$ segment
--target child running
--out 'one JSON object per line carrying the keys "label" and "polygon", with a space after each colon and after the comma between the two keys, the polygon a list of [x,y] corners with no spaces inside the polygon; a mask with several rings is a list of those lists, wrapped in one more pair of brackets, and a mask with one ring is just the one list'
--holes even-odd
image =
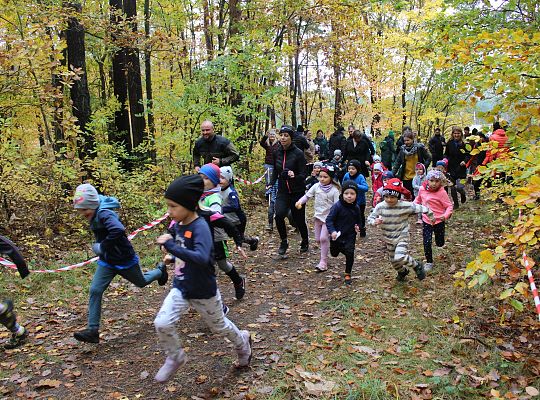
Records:
{"label": "child running", "polygon": [[372,171],[372,190],[373,194],[372,207],[376,207],[375,199],[377,191],[382,188],[384,184],[383,179],[383,173],[385,172],[385,168],[383,164],[378,162],[373,164]]}
{"label": "child running", "polygon": [[384,201],[378,204],[372,211],[368,219],[369,225],[377,225],[381,227],[386,248],[392,264],[394,268],[398,273],[396,279],[399,281],[404,281],[409,272],[408,266],[413,268],[419,281],[425,279],[425,271],[422,263],[416,260],[408,254],[409,238],[409,216],[419,213],[427,213],[430,218],[433,218],[433,213],[428,207],[410,202],[400,200],[406,189],[404,188],[400,179],[396,178],[392,178],[387,181],[383,189],[383,195]]}
{"label": "child running", "polygon": [[95,237],[95,242],[92,249],[99,258],[89,291],[88,320],[87,328],[74,333],[75,340],[90,343],[99,343],[99,333],[102,299],[104,292],[117,274],[141,288],[156,280],[161,287],[166,284],[168,277],[166,266],[160,263],[159,267],[143,274],[139,265],[139,258],[127,237],[125,229],[118,216],[113,210],[120,207],[118,200],[113,197],[101,196],[91,184],[81,184],[76,189],[73,205],[76,210],[89,221],[91,229]]}
{"label": "child running", "polygon": [[366,202],[366,197],[365,195],[369,188],[366,180],[362,173],[362,167],[361,163],[357,160],[350,160],[347,166],[348,171],[343,178],[343,182],[350,180],[354,181],[358,186],[358,190],[356,200],[360,210],[361,216],[361,222],[359,225],[361,238],[366,236],[365,214]]}
{"label": "child running", "polygon": [[259,238],[257,237],[250,237],[246,238],[245,233],[247,222],[247,218],[241,206],[239,196],[234,186],[233,173],[231,166],[225,166],[220,168],[220,174],[221,172],[220,181],[221,191],[220,193],[223,200],[222,207],[223,215],[227,217],[238,229],[242,237],[242,241],[250,246],[250,251],[254,251],[258,248]]}
{"label": "child running", "polygon": [[[0,300],[0,324],[4,325],[11,333],[10,339],[4,344],[4,348],[8,350],[18,347],[25,343],[28,336],[28,330],[18,323],[14,309],[13,300],[7,299],[5,300]],[[30,274],[26,262],[16,246],[8,239],[0,235],[0,254],[9,257],[16,266],[20,276],[23,279]]]}
{"label": "child running", "polygon": [[[426,180],[426,167],[421,163],[417,163],[415,167],[415,170],[416,174],[412,181],[413,190],[414,198],[419,195],[418,194],[419,190],[422,185]],[[421,224],[422,222],[422,214],[418,214],[417,224]]]}
{"label": "child running", "polygon": [[319,178],[319,182],[312,186],[308,191],[295,205],[298,210],[307,203],[309,199],[314,198],[314,229],[316,242],[320,245],[321,256],[318,264],[315,268],[318,272],[327,271],[327,262],[329,247],[329,236],[325,221],[334,203],[338,201],[340,193],[339,188],[339,184],[333,181],[334,175],[334,167],[332,165],[320,167]]}
{"label": "child running", "polygon": [[337,257],[340,253],[344,254],[346,259],[345,278],[345,284],[351,285],[351,276],[354,259],[354,254],[356,235],[360,230],[361,218],[361,213],[356,201],[358,194],[358,186],[354,181],[350,181],[343,182],[341,194],[338,201],[333,205],[326,219],[326,228],[331,236],[330,253],[333,257]]}
{"label": "child running", "polygon": [[451,217],[453,210],[453,204],[443,186],[443,174],[438,170],[430,170],[427,175],[427,179],[420,189],[418,194],[413,203],[420,204],[429,208],[432,210],[435,218],[434,222],[430,221],[428,217],[423,214],[423,243],[426,262],[424,266],[425,271],[429,271],[433,268],[432,241],[433,232],[435,235],[435,242],[438,248],[444,246],[445,240],[445,221]]}
{"label": "child running", "polygon": [[197,174],[179,178],[171,183],[165,193],[169,214],[175,222],[172,228],[172,234],[164,234],[157,238],[157,243],[163,246],[170,254],[164,257],[164,263],[175,263],[175,275],[172,289],[165,299],[154,321],[155,328],[160,342],[167,355],[165,362],[154,378],[157,382],[166,382],[182,366],[187,362],[187,357],[181,345],[175,325],[191,306],[199,313],[206,324],[215,333],[224,336],[233,343],[238,358],[236,367],[245,367],[249,365],[252,355],[250,333],[245,330],[240,331],[231,320],[225,317],[220,293],[217,287],[212,250],[213,243],[211,231],[207,223],[196,211],[198,202],[204,190],[204,181]]}
{"label": "child running", "polygon": [[[220,169],[216,164],[209,163],[202,166],[197,173],[202,177],[204,184],[204,191],[200,199],[200,208],[210,210],[218,213],[223,214],[222,207],[223,198],[221,196],[221,187],[219,186],[221,173]],[[213,236],[214,244],[215,260],[218,266],[231,280],[234,286],[236,299],[241,300],[245,294],[245,278],[240,276],[235,267],[231,262],[227,260],[228,254],[227,242],[228,237],[224,230],[219,228],[214,228]]]}

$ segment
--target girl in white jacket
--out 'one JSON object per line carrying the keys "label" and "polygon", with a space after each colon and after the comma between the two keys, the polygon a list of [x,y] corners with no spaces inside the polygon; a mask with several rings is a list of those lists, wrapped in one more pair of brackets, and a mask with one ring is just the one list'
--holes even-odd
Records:
{"label": "girl in white jacket", "polygon": [[304,196],[294,205],[299,209],[311,198],[315,198],[314,209],[314,228],[316,241],[320,246],[321,255],[320,261],[315,268],[318,272],[327,271],[327,260],[330,242],[328,233],[325,222],[328,215],[333,204],[339,200],[340,190],[340,185],[333,180],[335,174],[334,167],[330,165],[326,165],[321,168],[319,175],[319,182],[312,186]]}

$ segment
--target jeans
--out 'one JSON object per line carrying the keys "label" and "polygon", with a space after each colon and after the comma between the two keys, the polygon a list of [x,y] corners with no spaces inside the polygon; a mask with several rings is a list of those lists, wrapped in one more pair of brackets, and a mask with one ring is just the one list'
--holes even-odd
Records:
{"label": "jeans", "polygon": [[162,273],[161,269],[156,269],[143,273],[139,265],[136,265],[127,269],[119,270],[102,266],[98,266],[93,277],[90,288],[90,294],[88,310],[88,328],[93,329],[99,329],[101,314],[102,298],[104,292],[117,274],[126,279],[130,282],[141,288],[147,285],[161,277]]}
{"label": "jeans", "polygon": [[432,240],[433,232],[435,235],[435,241],[438,248],[444,246],[445,240],[445,222],[441,222],[437,224],[433,225],[423,222],[423,240],[424,252],[426,259],[426,263],[433,263],[432,248]]}

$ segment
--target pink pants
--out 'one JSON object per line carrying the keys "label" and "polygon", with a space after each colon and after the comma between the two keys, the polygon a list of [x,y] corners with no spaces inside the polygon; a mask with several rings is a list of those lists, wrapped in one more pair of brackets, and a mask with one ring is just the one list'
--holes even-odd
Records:
{"label": "pink pants", "polygon": [[316,218],[315,217],[314,222],[315,239],[320,245],[321,256],[320,257],[320,264],[327,266],[327,261],[330,241],[328,231],[325,223]]}

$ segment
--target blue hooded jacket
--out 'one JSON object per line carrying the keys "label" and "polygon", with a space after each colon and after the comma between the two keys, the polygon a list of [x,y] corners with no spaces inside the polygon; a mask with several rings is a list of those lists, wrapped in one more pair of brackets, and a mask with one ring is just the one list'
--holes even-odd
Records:
{"label": "blue hooded jacket", "polygon": [[138,264],[139,260],[126,234],[125,228],[114,210],[120,208],[117,198],[99,195],[100,203],[90,223],[90,228],[93,232],[100,251],[98,265],[119,269],[126,269]]}
{"label": "blue hooded jacket", "polygon": [[352,176],[347,172],[342,180],[342,184],[348,180],[352,180],[356,183],[358,187],[357,204],[360,205],[366,205],[366,197],[365,195],[369,188],[369,187],[365,178],[361,173],[361,169],[360,163],[356,160],[351,160],[347,165],[353,165],[357,171],[356,175]]}

